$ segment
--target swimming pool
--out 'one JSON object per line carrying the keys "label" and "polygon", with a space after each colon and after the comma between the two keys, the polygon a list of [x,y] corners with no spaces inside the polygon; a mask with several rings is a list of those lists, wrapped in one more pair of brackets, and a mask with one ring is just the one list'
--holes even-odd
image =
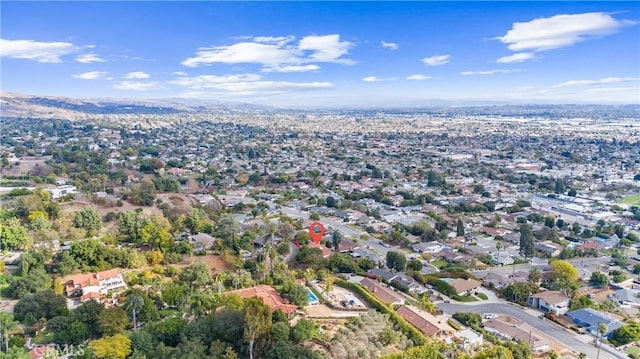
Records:
{"label": "swimming pool", "polygon": [[311,290],[307,287],[304,287],[307,289],[308,293],[308,304],[311,305],[315,305],[320,303],[319,300]]}
{"label": "swimming pool", "polygon": [[446,278],[441,278],[439,279],[447,283],[451,282],[453,279],[454,278],[448,278],[444,277]]}

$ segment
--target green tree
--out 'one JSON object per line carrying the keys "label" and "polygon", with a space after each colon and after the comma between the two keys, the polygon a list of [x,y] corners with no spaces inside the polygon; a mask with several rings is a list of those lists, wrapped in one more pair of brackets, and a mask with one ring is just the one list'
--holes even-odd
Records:
{"label": "green tree", "polygon": [[0,222],[0,250],[4,251],[7,250],[20,250],[24,249],[29,241],[28,233],[26,228],[20,224],[20,222],[16,217],[8,220]]}
{"label": "green tree", "polygon": [[26,295],[25,297],[19,300],[14,308],[14,315],[16,320],[29,325],[34,323],[26,323],[25,319],[28,315],[35,320],[42,318],[49,319],[61,315],[67,315],[68,311],[65,297],[61,295],[57,295],[50,289],[42,290],[35,293]]}
{"label": "green tree", "polygon": [[44,269],[36,268],[31,270],[24,276],[19,278],[15,277],[11,277],[9,282],[10,284],[9,288],[12,296],[19,299],[24,297],[31,293],[35,293],[44,289],[51,288],[53,282],[51,277],[46,273]]}
{"label": "green tree", "polygon": [[403,271],[405,269],[407,262],[405,255],[399,252],[393,251],[388,251],[386,257],[386,263],[388,268],[393,269],[399,272]]}
{"label": "green tree", "polygon": [[113,307],[105,309],[101,312],[98,318],[98,325],[102,333],[107,336],[112,336],[121,333],[123,333],[128,323],[128,319],[127,314],[125,310],[119,307]]}
{"label": "green tree", "polygon": [[0,333],[1,337],[0,347],[3,347],[5,352],[7,352],[9,348],[9,335],[8,337],[9,332],[17,328],[19,323],[15,321],[13,315],[4,312],[0,312]]}
{"label": "green tree", "polygon": [[197,290],[202,289],[208,285],[213,283],[213,281],[210,268],[202,262],[198,262],[185,267],[182,271],[179,276],[180,282],[185,284],[192,289]]}
{"label": "green tree", "polygon": [[92,236],[98,233],[98,232],[102,227],[102,220],[99,214],[94,207],[88,207],[83,209],[76,212],[74,216],[73,222],[75,227],[83,229],[86,231],[87,236]]}
{"label": "green tree", "polygon": [[317,325],[314,321],[303,318],[298,321],[294,327],[292,327],[290,332],[291,338],[294,343],[301,343],[306,341],[312,338],[315,333],[317,329]]}
{"label": "green tree", "polygon": [[589,280],[589,284],[597,288],[601,288],[607,285],[609,282],[608,276],[604,273],[597,271],[593,272]]}
{"label": "green tree", "polygon": [[261,357],[260,353],[254,353],[256,341],[259,340],[268,333],[272,324],[271,311],[270,307],[264,304],[262,298],[258,297],[252,297],[245,300],[243,312],[244,320],[244,332],[243,337],[249,348],[249,358],[254,359],[254,357]]}
{"label": "green tree", "polygon": [[422,268],[423,267],[422,263],[419,259],[415,258],[411,258],[413,259],[410,259],[407,265],[407,268],[413,271],[419,272]]}
{"label": "green tree", "polygon": [[457,221],[456,230],[456,235],[460,237],[465,235],[464,223],[463,223],[462,219],[459,218]]}
{"label": "green tree", "polygon": [[520,228],[520,254],[526,258],[532,258],[535,254],[535,249],[534,236],[531,227],[528,223],[523,223]]}
{"label": "green tree", "polygon": [[632,342],[640,340],[640,324],[634,322],[634,323],[627,324],[612,331],[609,337],[609,341],[616,346],[624,345]]}
{"label": "green tree", "polygon": [[123,308],[124,308],[126,312],[131,314],[133,322],[133,328],[135,332],[137,329],[137,319],[141,312],[144,307],[144,294],[137,290],[135,291],[131,291],[126,295],[125,300],[123,304]]}

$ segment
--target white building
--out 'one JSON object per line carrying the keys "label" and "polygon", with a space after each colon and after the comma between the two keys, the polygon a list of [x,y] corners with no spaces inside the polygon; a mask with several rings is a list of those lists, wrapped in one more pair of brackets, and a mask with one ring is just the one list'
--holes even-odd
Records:
{"label": "white building", "polygon": [[59,186],[55,188],[48,188],[47,190],[51,195],[52,199],[59,199],[66,195],[70,194],[74,195],[78,192],[77,191],[76,187],[71,185],[62,185],[64,186]]}

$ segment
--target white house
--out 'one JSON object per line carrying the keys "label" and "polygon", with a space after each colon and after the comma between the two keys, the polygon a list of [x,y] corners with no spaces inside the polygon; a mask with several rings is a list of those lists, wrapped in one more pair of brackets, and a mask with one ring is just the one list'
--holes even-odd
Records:
{"label": "white house", "polygon": [[76,187],[71,185],[64,185],[54,188],[48,188],[47,190],[51,195],[52,199],[59,199],[66,195],[70,194],[74,195],[78,192],[77,191]]}
{"label": "white house", "polygon": [[569,306],[570,298],[560,291],[543,291],[532,295],[528,299],[528,304],[532,307],[540,310],[546,313],[554,313],[557,315],[565,315],[569,310]]}
{"label": "white house", "polygon": [[106,294],[110,291],[126,288],[126,284],[120,270],[116,269],[112,269],[106,271],[94,273],[78,274],[71,277],[65,284],[65,295],[72,297],[80,296],[80,301],[83,302],[90,299],[94,299],[99,300],[100,296]]}
{"label": "white house", "polygon": [[419,242],[421,243],[417,243],[412,246],[412,250],[417,253],[436,253],[441,251],[444,250],[444,246],[441,244],[437,242]]}

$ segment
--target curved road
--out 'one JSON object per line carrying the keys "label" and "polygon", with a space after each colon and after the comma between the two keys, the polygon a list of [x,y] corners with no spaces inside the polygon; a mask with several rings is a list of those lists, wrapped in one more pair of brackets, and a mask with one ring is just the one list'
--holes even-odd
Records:
{"label": "curved road", "polygon": [[[548,320],[543,320],[525,311],[514,305],[503,302],[492,302],[490,303],[486,302],[462,303],[440,303],[436,306],[446,313],[451,315],[457,312],[471,312],[480,314],[487,313],[495,313],[508,315],[527,323],[536,329],[578,353],[582,352],[586,354],[587,358],[594,359],[597,357],[597,348],[591,343],[585,343],[577,339],[574,333],[565,329],[554,323]],[[610,347],[606,345],[602,347],[599,358],[604,359],[609,359],[628,358],[623,353],[617,352]]]}

